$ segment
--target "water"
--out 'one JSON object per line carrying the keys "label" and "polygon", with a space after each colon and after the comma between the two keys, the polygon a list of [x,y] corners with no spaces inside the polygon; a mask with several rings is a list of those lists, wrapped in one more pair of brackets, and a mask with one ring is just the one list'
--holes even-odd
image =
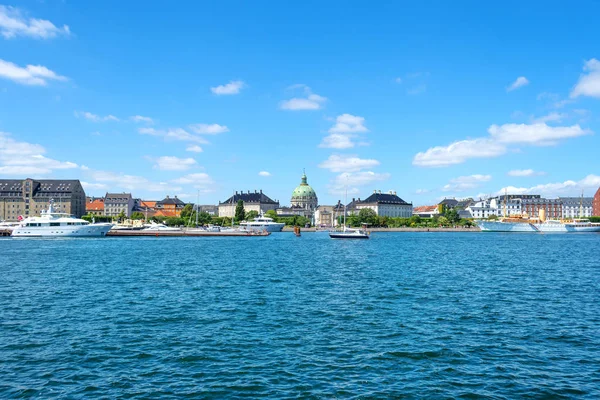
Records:
{"label": "water", "polygon": [[301,238],[285,233],[263,238],[129,238],[29,240],[0,239],[0,398],[27,397],[56,398],[106,397],[139,398],[259,398],[481,398],[599,398],[600,392],[600,235],[551,235],[455,233],[374,233],[370,241],[333,241],[322,233],[304,233]]}

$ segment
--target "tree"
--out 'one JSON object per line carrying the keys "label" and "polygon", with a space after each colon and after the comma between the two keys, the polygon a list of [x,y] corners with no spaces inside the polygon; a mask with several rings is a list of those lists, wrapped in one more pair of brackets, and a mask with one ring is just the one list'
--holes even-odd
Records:
{"label": "tree", "polygon": [[498,218],[499,217],[495,214],[492,214],[488,216],[488,219],[491,220],[497,220]]}
{"label": "tree", "polygon": [[457,224],[460,219],[460,217],[458,213],[455,209],[449,209],[444,213],[444,217],[452,224]]}
{"label": "tree", "polygon": [[238,200],[235,210],[235,221],[238,222],[245,220],[245,215],[244,204],[242,200],[240,200],[242,199]]}
{"label": "tree", "polygon": [[185,219],[189,218],[192,214],[194,210],[192,204],[186,204],[180,213],[180,217]]}
{"label": "tree", "polygon": [[364,208],[359,211],[358,218],[360,223],[362,224],[377,225],[378,221],[378,217],[375,211],[369,208]]}
{"label": "tree", "polygon": [[125,220],[126,216],[124,212],[122,211],[117,217],[118,221],[121,222]]}
{"label": "tree", "polygon": [[275,210],[268,210],[265,214],[265,216],[271,218],[276,222],[278,222],[278,216]]}
{"label": "tree", "polygon": [[443,226],[447,226],[449,222],[447,218],[444,216],[440,216],[438,219],[439,224]]}
{"label": "tree", "polygon": [[132,213],[131,218],[133,220],[140,220],[144,219],[144,214],[141,212],[137,211]]}
{"label": "tree", "polygon": [[245,216],[245,219],[249,221],[257,217],[258,216],[258,212],[254,210],[247,212]]}
{"label": "tree", "polygon": [[204,225],[211,223],[212,219],[212,217],[209,213],[205,212],[200,212],[198,215],[198,220],[199,224]]}

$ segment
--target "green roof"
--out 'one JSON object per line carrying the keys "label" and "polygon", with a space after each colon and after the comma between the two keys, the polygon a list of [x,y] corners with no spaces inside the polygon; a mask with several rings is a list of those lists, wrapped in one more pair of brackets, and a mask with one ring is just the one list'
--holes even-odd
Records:
{"label": "green roof", "polygon": [[307,177],[303,173],[301,183],[298,187],[296,187],[292,194],[292,201],[296,199],[317,198],[316,192],[312,188],[307,182]]}

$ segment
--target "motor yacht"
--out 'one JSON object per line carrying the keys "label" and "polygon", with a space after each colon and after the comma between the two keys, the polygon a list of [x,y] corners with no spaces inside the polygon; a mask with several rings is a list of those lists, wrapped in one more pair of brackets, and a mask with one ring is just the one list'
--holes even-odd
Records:
{"label": "motor yacht", "polygon": [[242,221],[240,224],[240,229],[250,231],[281,232],[286,224],[274,222],[272,218],[266,217],[262,213],[260,216],[255,218],[251,221]]}
{"label": "motor yacht", "polygon": [[113,225],[110,223],[91,223],[82,219],[76,218],[69,214],[54,211],[53,206],[53,202],[51,199],[48,210],[42,210],[40,216],[29,217],[22,220],[16,228],[12,232],[12,237],[104,237]]}

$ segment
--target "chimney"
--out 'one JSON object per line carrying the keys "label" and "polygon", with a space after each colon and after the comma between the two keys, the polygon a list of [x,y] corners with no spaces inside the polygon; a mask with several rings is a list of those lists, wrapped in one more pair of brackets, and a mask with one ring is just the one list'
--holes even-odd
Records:
{"label": "chimney", "polygon": [[260,189],[260,193],[262,194],[262,189]]}
{"label": "chimney", "polygon": [[374,190],[373,193],[376,194],[377,192],[377,190]]}
{"label": "chimney", "polygon": [[380,195],[382,193],[380,189],[379,192]]}
{"label": "chimney", "polygon": [[235,193],[237,196],[238,192],[238,191],[236,191]]}
{"label": "chimney", "polygon": [[352,198],[352,202],[356,201],[355,200],[355,198]]}
{"label": "chimney", "polygon": [[256,189],[254,193],[256,193],[254,194],[258,193]]}

